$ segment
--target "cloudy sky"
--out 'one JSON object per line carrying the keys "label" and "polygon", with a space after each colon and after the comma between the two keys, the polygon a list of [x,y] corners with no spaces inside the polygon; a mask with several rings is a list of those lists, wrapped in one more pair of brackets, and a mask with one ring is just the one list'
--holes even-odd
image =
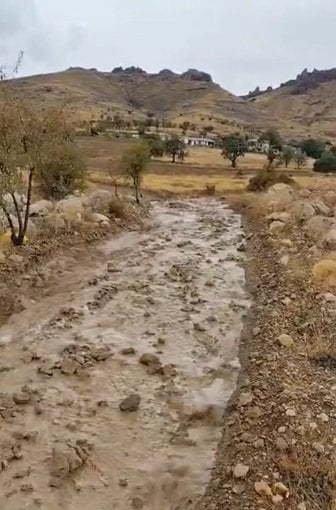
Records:
{"label": "cloudy sky", "polygon": [[258,86],[276,85],[295,76],[304,69],[336,67],[336,58],[333,51],[336,43],[336,0],[103,0],[0,0],[0,64],[11,65],[20,49],[24,51],[24,62],[20,72],[24,74],[61,70],[71,66],[94,67],[106,71],[120,65],[124,66],[137,65],[153,73],[165,67],[180,72],[192,67],[210,72],[216,82],[232,92],[244,93]]}

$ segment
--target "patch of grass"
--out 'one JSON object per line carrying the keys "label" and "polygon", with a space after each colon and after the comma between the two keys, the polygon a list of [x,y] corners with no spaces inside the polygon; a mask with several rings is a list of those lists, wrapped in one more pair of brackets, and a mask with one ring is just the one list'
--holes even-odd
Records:
{"label": "patch of grass", "polygon": [[336,261],[331,259],[322,259],[313,266],[312,274],[314,282],[321,285],[324,288],[331,289],[336,287]]}
{"label": "patch of grass", "polygon": [[260,172],[250,179],[247,188],[248,191],[257,192],[265,191],[270,187],[278,183],[282,183],[290,185],[294,185],[296,181],[284,172],[270,171],[265,170],[265,171]]}
{"label": "patch of grass", "polygon": [[221,175],[192,175],[188,174],[184,175],[159,175],[150,173],[144,176],[144,189],[155,191],[167,191],[177,193],[182,193],[199,192],[203,191],[207,188],[214,186],[220,192],[238,192],[244,190],[246,185],[246,178],[235,179]]}

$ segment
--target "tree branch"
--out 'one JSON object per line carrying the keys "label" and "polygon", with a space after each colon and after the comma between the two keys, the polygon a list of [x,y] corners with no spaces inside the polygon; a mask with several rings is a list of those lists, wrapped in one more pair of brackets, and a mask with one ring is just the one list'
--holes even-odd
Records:
{"label": "tree branch", "polygon": [[20,210],[15,194],[15,192],[10,192],[15,208],[19,226],[19,238],[21,234],[23,226],[21,214]]}

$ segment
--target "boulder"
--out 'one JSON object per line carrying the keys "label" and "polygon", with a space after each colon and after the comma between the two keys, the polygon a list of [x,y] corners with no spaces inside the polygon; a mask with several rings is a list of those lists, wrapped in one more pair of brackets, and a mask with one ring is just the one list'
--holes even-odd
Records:
{"label": "boulder", "polygon": [[102,214],[98,213],[93,213],[91,216],[91,220],[92,222],[102,226],[108,226],[110,225],[110,221],[108,217]]}
{"label": "boulder", "polygon": [[85,200],[85,206],[89,208],[92,212],[97,213],[105,213],[108,211],[109,205],[113,197],[113,195],[110,191],[106,190],[97,190]]}
{"label": "boulder", "polygon": [[269,209],[274,212],[280,211],[284,211],[295,201],[296,197],[295,191],[293,189],[290,185],[282,183],[277,183],[269,188],[265,195],[265,200],[268,205]]}
{"label": "boulder", "polygon": [[[3,200],[5,206],[7,210],[10,214],[14,214],[16,210],[15,207],[12,197],[9,193],[8,193],[4,195]],[[18,206],[21,211],[23,210],[26,203],[26,196],[15,192],[14,195],[16,199]]]}
{"label": "boulder", "polygon": [[278,221],[285,223],[288,223],[290,219],[290,214],[286,212],[276,212],[269,214],[266,218],[269,222]]}
{"label": "boulder", "polygon": [[331,229],[333,225],[336,225],[336,222],[334,218],[327,217],[319,215],[317,215],[310,218],[305,224],[304,228],[309,237],[315,240],[319,240]]}
{"label": "boulder", "polygon": [[324,198],[325,201],[329,207],[333,207],[336,206],[336,192],[332,190],[330,190],[325,193]]}
{"label": "boulder", "polygon": [[53,203],[47,200],[40,200],[40,201],[33,203],[30,207],[30,217],[44,217],[48,215],[49,213],[53,208]]}
{"label": "boulder", "polygon": [[327,216],[331,214],[331,210],[322,200],[318,199],[312,202],[312,206],[314,207],[315,211],[315,213],[323,216]]}
{"label": "boulder", "polygon": [[83,214],[84,210],[83,202],[81,198],[73,196],[70,196],[60,201],[56,205],[56,212],[57,212],[68,219],[71,219],[78,216]]}
{"label": "boulder", "polygon": [[269,227],[269,231],[272,233],[276,233],[275,234],[280,232],[284,229],[285,225],[283,222],[279,221],[273,221]]}
{"label": "boulder", "polygon": [[336,226],[335,224],[335,228],[331,229],[323,238],[322,242],[322,246],[326,249],[331,250],[336,250]]}
{"label": "boulder", "polygon": [[316,214],[315,209],[311,202],[310,202],[306,200],[302,200],[302,201],[295,202],[290,209],[290,212],[292,216],[297,222],[302,223],[308,220],[314,216]]}
{"label": "boulder", "polygon": [[121,402],[119,406],[120,410],[127,413],[132,413],[137,411],[140,405],[141,399],[140,395],[136,394],[132,394]]}

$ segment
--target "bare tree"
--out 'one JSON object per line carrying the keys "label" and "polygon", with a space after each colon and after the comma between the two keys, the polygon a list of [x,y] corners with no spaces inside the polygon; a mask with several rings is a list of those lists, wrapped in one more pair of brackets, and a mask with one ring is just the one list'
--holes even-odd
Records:
{"label": "bare tree", "polygon": [[121,164],[122,168],[122,172],[126,179],[131,181],[134,190],[137,203],[140,203],[140,193],[143,175],[146,170],[148,163],[150,159],[150,154],[149,149],[147,144],[140,143],[134,146],[133,146],[124,153]]}
{"label": "bare tree", "polygon": [[[11,239],[14,245],[23,245],[28,227],[34,175],[38,171],[49,151],[50,147],[54,147],[63,142],[69,135],[64,115],[62,110],[53,110],[40,114],[29,104],[28,100],[17,95],[12,83],[2,69],[1,74],[4,79],[0,86],[0,101],[2,106],[0,110],[0,207],[7,219],[11,234]],[[24,55],[21,52],[13,72],[16,73]],[[24,192],[23,204],[19,193]]]}

